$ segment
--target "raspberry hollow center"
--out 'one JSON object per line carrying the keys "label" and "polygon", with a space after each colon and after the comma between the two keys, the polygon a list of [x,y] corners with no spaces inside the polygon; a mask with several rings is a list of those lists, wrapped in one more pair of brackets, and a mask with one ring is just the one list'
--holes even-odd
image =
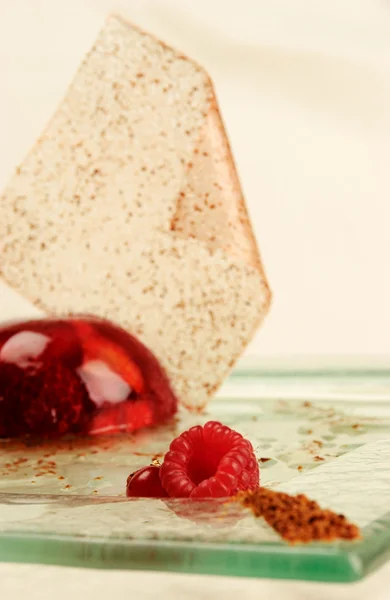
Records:
{"label": "raspberry hollow center", "polygon": [[187,470],[189,478],[196,485],[198,485],[204,481],[212,477],[216,474],[220,460],[223,455],[214,456],[212,453],[212,449],[205,445],[201,448],[198,448],[188,461]]}

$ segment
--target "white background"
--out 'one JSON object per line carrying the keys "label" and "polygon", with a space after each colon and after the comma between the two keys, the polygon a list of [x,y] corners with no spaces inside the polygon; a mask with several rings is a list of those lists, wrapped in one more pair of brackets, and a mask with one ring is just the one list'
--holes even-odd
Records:
{"label": "white background", "polygon": [[[34,141],[59,102],[84,53],[88,50],[107,13],[116,10],[204,64],[214,79],[250,211],[274,295],[272,312],[250,349],[250,354],[390,354],[390,173],[390,2],[383,0],[272,0],[200,0],[196,2],[181,0],[0,0],[0,188]],[[1,293],[0,310],[4,318],[9,317],[9,297]],[[18,308],[12,301],[12,315]]]}
{"label": "white background", "polygon": [[[0,188],[29,148],[58,103],[81,58],[89,48],[107,12],[115,9],[203,63],[213,76],[274,295],[273,312],[249,351],[265,355],[296,354],[390,354],[390,319],[389,234],[390,212],[389,184],[390,117],[390,3],[386,0],[153,0],[0,0]],[[248,597],[369,599],[388,598],[389,567],[358,586],[338,586],[134,573],[98,572],[0,565],[2,598],[105,598],[109,597],[164,598],[233,598],[245,593]],[[18,303],[8,291],[0,288],[0,319],[29,312],[28,304]]]}

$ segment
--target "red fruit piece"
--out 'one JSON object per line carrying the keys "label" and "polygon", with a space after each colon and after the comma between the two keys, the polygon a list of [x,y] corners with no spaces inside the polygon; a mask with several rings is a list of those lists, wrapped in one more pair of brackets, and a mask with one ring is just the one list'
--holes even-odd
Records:
{"label": "red fruit piece", "polygon": [[61,435],[71,430],[76,432],[82,429],[83,423],[91,410],[89,398],[85,387],[76,374],[63,363],[59,362],[47,362],[38,370],[23,370],[14,365],[0,363],[0,387],[3,391],[3,399],[0,403],[0,435],[9,437],[21,435],[27,432],[34,435],[49,436]]}
{"label": "red fruit piece", "polygon": [[138,497],[161,498],[168,496],[161,484],[159,473],[159,466],[151,465],[142,468],[129,476],[127,480],[126,495],[129,497]]}
{"label": "red fruit piece", "polygon": [[69,433],[98,434],[132,431],[148,425],[157,424],[173,415],[177,407],[177,401],[166,376],[153,354],[140,342],[122,329],[105,320],[91,317],[62,319],[43,319],[9,325],[0,329],[0,437],[13,437],[27,434],[58,435]]}
{"label": "red fruit piece", "polygon": [[170,497],[188,497],[192,498],[225,497],[234,495],[240,490],[254,489],[259,486],[259,467],[252,446],[249,441],[244,439],[242,435],[217,421],[210,421],[203,426],[196,426],[183,433],[171,442],[170,449],[164,457],[164,461],[160,468],[160,477],[162,485]]}
{"label": "red fruit piece", "polygon": [[[118,374],[131,389],[131,393],[122,406],[118,402],[117,407],[125,413],[124,420],[120,423],[118,418],[111,421],[111,430],[105,432],[132,431],[146,425],[157,424],[169,419],[177,411],[177,399],[171,387],[167,376],[152,352],[138,340],[119,327],[103,319],[89,318],[91,319],[75,319],[73,322],[78,333],[80,342],[83,347],[83,356],[87,357],[83,365],[93,362],[102,362],[112,371]],[[92,424],[89,433],[100,433],[100,418],[98,429]],[[88,328],[80,328],[81,324],[93,326]],[[112,408],[109,403],[105,403],[106,410]]]}
{"label": "red fruit piece", "polygon": [[112,343],[109,338],[98,334],[90,323],[86,321],[74,320],[73,325],[76,329],[83,352],[83,356],[84,362],[98,360],[102,361],[116,372],[119,372],[123,378],[133,390],[140,394],[144,389],[144,382],[141,371],[126,351],[122,349],[120,345]]}
{"label": "red fruit piece", "polygon": [[92,409],[85,386],[73,371],[60,362],[46,363],[44,368],[31,377],[27,376],[23,377],[21,383],[21,401],[24,424],[30,433],[36,435],[49,435],[64,434],[70,431],[76,432],[81,430],[83,423],[88,417]]}

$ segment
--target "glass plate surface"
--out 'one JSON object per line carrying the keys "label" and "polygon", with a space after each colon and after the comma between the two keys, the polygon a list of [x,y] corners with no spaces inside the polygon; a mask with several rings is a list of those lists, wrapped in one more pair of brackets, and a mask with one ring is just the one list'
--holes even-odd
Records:
{"label": "glass plate surface", "polygon": [[[175,423],[129,436],[28,445],[18,442],[0,442],[0,560],[108,568],[147,569],[183,572],[348,582],[360,579],[384,562],[390,554],[390,404],[390,372],[374,370],[362,373],[341,371],[263,371],[246,368],[235,373],[204,415],[181,413]],[[239,506],[221,501],[197,502],[125,499],[125,483],[129,473],[163,455],[173,437],[186,428],[214,418],[238,430],[252,441],[260,464],[262,485],[293,493],[304,492],[324,505],[345,514],[363,529],[363,540],[356,542],[340,542],[289,546],[263,521]]]}

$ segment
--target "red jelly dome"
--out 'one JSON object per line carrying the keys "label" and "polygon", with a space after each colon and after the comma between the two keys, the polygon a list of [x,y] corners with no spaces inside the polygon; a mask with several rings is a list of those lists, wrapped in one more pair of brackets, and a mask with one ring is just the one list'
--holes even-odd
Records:
{"label": "red jelly dome", "polygon": [[92,317],[72,317],[64,319],[44,319],[6,325],[0,328],[0,437],[14,437],[29,434],[45,436],[57,436],[69,433],[96,434],[107,434],[133,431],[143,427],[162,422],[174,414],[177,408],[177,400],[170,386],[167,376],[152,353],[138,340],[119,327],[105,320]]}

